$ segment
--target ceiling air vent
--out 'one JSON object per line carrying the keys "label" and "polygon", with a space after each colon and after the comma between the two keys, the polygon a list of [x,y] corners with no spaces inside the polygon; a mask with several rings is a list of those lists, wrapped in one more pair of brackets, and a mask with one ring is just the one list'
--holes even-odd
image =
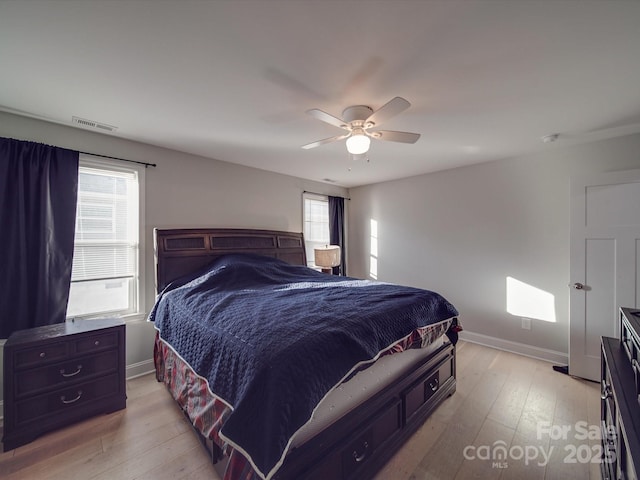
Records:
{"label": "ceiling air vent", "polygon": [[98,130],[102,130],[110,132],[117,130],[117,127],[110,125],[94,121],[73,116],[72,119],[72,123],[84,127],[93,128]]}

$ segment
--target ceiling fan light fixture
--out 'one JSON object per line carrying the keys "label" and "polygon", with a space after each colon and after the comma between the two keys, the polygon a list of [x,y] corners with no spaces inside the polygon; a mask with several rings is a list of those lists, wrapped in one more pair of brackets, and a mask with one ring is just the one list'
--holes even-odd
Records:
{"label": "ceiling fan light fixture", "polygon": [[361,129],[360,131],[354,132],[346,141],[346,146],[349,153],[353,155],[358,155],[366,153],[369,149],[370,145],[370,139]]}
{"label": "ceiling fan light fixture", "polygon": [[395,97],[375,111],[370,107],[362,105],[356,105],[348,107],[342,112],[343,120],[318,109],[307,110],[308,114],[319,120],[347,131],[347,133],[318,141],[301,146],[305,149],[314,148],[321,145],[346,139],[346,146],[349,153],[357,158],[368,152],[372,138],[379,140],[413,144],[420,138],[420,134],[407,132],[381,130],[369,131],[373,128],[376,128],[387,120],[409,108],[411,103],[400,97]]}

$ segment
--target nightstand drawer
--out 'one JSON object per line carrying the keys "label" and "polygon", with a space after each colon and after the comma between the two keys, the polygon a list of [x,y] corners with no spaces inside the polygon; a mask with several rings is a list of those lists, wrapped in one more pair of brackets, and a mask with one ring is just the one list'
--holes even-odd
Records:
{"label": "nightstand drawer", "polygon": [[120,379],[116,373],[92,381],[80,383],[70,387],[58,390],[42,395],[16,402],[16,425],[26,422],[31,422],[41,417],[64,411],[72,411],[101,398],[120,393]]}
{"label": "nightstand drawer", "polygon": [[80,357],[66,361],[26,371],[14,378],[14,390],[17,398],[35,394],[47,389],[55,388],[59,389],[70,383],[85,381],[95,375],[105,374],[114,371],[118,368],[118,350],[109,350],[89,357]]}
{"label": "nightstand drawer", "polygon": [[53,343],[45,345],[19,350],[15,354],[15,368],[22,368],[48,364],[65,358],[68,352],[68,344],[63,342]]}
{"label": "nightstand drawer", "polygon": [[76,352],[80,354],[94,352],[94,351],[116,346],[118,343],[118,337],[116,332],[110,332],[108,333],[96,334],[84,337],[76,342],[75,343]]}

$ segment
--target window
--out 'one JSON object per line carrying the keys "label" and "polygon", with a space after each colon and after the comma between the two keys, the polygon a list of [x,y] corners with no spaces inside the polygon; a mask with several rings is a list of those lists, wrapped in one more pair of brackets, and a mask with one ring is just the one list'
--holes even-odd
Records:
{"label": "window", "polygon": [[314,248],[320,246],[327,245],[330,243],[329,230],[329,217],[328,200],[326,196],[317,195],[306,193],[303,196],[304,233],[307,260],[307,265],[313,268],[317,268],[314,261]]}
{"label": "window", "polygon": [[141,261],[140,256],[141,220],[141,185],[144,173],[143,168],[121,166],[94,160],[90,157],[80,156],[75,238],[71,285],[67,313],[67,317],[82,317],[135,314],[143,310],[141,303]]}
{"label": "window", "polygon": [[378,279],[378,224],[377,220],[370,219],[370,269],[369,276],[373,279]]}

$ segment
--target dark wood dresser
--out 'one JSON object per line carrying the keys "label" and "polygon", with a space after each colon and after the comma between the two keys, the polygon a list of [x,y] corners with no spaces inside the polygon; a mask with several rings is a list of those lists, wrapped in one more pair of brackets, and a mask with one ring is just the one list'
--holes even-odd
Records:
{"label": "dark wood dresser", "polygon": [[125,323],[116,319],[72,320],[64,323],[13,332],[4,346],[4,452],[34,440],[43,433],[98,414],[112,412],[126,407],[125,370]]}
{"label": "dark wood dresser", "polygon": [[601,468],[602,478],[606,480],[637,479],[640,472],[640,323],[640,309],[620,308],[620,339],[602,337],[601,419],[602,433],[602,459]]}

